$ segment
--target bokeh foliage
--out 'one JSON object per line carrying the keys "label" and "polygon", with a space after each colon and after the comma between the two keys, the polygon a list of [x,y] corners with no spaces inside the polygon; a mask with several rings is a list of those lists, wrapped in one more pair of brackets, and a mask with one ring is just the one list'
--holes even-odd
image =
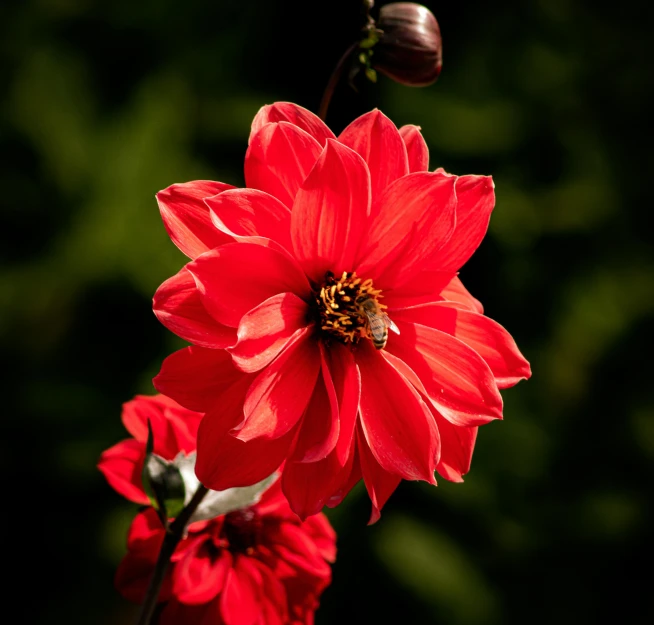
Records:
{"label": "bokeh foliage", "polygon": [[[493,174],[498,200],[487,239],[460,275],[491,316],[509,329],[533,366],[534,378],[505,393],[505,421],[482,428],[472,469],[464,484],[403,484],[390,500],[378,525],[367,527],[368,503],[359,486],[330,517],[339,533],[340,555],[316,623],[394,623],[447,625],[653,623],[653,512],[654,408],[647,345],[654,345],[654,261],[650,233],[652,150],[645,133],[653,103],[654,77],[647,66],[654,12],[646,3],[558,0],[427,3],[441,23],[445,66],[437,84],[421,90],[402,87],[381,76],[377,85],[358,83],[358,93],[344,83],[337,89],[327,120],[337,133],[357,115],[377,106],[396,122],[420,124],[430,147],[431,165],[456,173]],[[153,291],[185,261],[164,233],[153,194],[172,183],[207,177],[240,185],[250,120],[262,104],[290,99],[315,111],[334,63],[357,34],[359,1],[184,1],[25,0],[0,4],[0,67],[3,76],[0,109],[0,331],[3,359],[4,434],[0,451],[6,466],[4,499],[12,583],[23,622],[52,625],[134,623],[134,610],[113,589],[112,576],[124,549],[126,528],[136,510],[109,489],[94,466],[101,451],[126,436],[119,421],[120,405],[137,393],[153,394],[151,379],[165,356],[183,344],[158,324],[150,309]]]}

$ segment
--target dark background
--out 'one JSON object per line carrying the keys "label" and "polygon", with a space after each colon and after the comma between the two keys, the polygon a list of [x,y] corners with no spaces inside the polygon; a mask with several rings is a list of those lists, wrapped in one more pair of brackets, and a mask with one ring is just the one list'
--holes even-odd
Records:
{"label": "dark background", "polygon": [[[316,624],[368,622],[449,625],[654,623],[653,507],[654,412],[651,353],[654,342],[654,257],[648,230],[652,209],[652,147],[646,129],[652,110],[651,34],[654,12],[644,1],[425,2],[440,22],[444,43],[444,69],[436,85],[422,89],[402,87],[383,77],[355,93],[343,83],[337,90],[327,120],[337,133],[356,116],[377,106],[399,125],[420,124],[430,147],[431,165],[456,173],[493,174],[498,199],[488,237],[460,275],[488,314],[508,328],[533,366],[533,379],[505,392],[505,420],[481,428],[472,469],[464,484],[401,484],[377,525],[366,527],[370,504],[359,487],[329,516],[339,533],[339,557]],[[126,436],[119,419],[121,404],[137,393],[153,394],[151,379],[165,356],[182,345],[151,314],[151,298],[157,286],[186,262],[164,233],[153,194],[172,183],[207,177],[239,185],[250,122],[260,105],[286,99],[316,111],[332,67],[359,30],[359,1],[163,1],[5,0],[0,5],[0,336],[2,343],[4,561],[12,583],[3,611],[19,607],[13,623],[122,625],[135,622],[135,611],[113,589],[113,576],[135,508],[110,489],[95,467],[100,452]]]}

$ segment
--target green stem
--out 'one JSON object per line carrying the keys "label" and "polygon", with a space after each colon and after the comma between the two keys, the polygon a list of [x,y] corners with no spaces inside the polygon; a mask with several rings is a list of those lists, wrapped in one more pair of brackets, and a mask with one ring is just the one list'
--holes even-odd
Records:
{"label": "green stem", "polygon": [[324,91],[320,105],[318,116],[325,122],[328,108],[335,89],[342,74],[343,69],[347,60],[357,47],[360,42],[357,41],[350,46],[342,56],[338,62],[331,75],[327,85]]}
{"label": "green stem", "polygon": [[199,504],[209,490],[201,484],[189,503],[172,523],[167,527],[158,557],[138,618],[137,625],[150,625],[164,579],[172,556],[179,542],[182,538],[187,524]]}
{"label": "green stem", "polygon": [[[318,114],[320,118],[324,121],[326,120],[327,111],[336,87],[339,81],[346,62],[359,45],[361,41],[356,41],[348,48],[339,60],[331,75],[322,97]],[[366,33],[374,28],[374,21],[370,15],[370,11],[374,5],[374,0],[363,0],[362,7],[363,19],[365,23],[362,29],[362,38],[365,38]]]}

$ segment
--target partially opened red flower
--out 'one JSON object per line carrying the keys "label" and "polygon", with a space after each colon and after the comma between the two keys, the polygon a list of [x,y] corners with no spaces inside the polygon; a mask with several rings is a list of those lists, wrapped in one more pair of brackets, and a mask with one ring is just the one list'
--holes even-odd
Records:
{"label": "partially opened red flower", "polygon": [[[162,608],[158,625],[311,625],[321,594],[331,581],[331,566],[336,554],[334,531],[323,514],[313,516],[303,522],[291,511],[278,483],[265,492],[259,504],[213,519],[189,524],[187,535],[178,545],[172,557],[159,597]],[[157,559],[165,531],[155,511],[149,508],[137,515],[130,529],[128,540],[128,552],[119,565],[116,576],[116,584],[123,597],[142,604]]]}
{"label": "partially opened red flower", "polygon": [[119,493],[135,503],[144,504],[151,503],[142,484],[143,467],[146,456],[146,443],[148,439],[148,421],[153,433],[153,452],[166,460],[173,460],[180,451],[187,454],[195,451],[197,432],[202,414],[186,409],[173,400],[162,395],[149,396],[139,395],[124,404],[121,417],[125,427],[132,437],[124,440],[103,452],[98,463],[98,467],[112,487]]}
{"label": "partially opened red flower", "polygon": [[263,107],[254,119],[245,164],[246,189],[205,181],[173,185],[157,195],[166,229],[191,262],[161,286],[154,298],[154,312],[168,328],[193,344],[166,359],[154,386],[190,409],[207,413],[199,430],[197,475],[207,487],[219,489],[256,482],[285,462],[281,486],[293,509],[303,518],[340,501],[362,476],[373,504],[373,521],[401,479],[435,482],[434,472],[457,482],[468,471],[478,426],[503,416],[500,390],[531,376],[530,367],[505,329],[482,314],[482,306],[463,286],[456,274],[484,238],[494,203],[494,187],[491,177],[428,172],[428,150],[417,126],[397,127],[377,109],[358,118],[336,138],[321,120],[308,111],[288,102]]}

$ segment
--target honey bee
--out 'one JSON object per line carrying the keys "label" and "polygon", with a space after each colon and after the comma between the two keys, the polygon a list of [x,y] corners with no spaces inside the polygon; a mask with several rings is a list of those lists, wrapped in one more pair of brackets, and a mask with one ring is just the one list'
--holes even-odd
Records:
{"label": "honey bee", "polygon": [[367,318],[373,344],[376,349],[380,350],[384,348],[387,342],[389,329],[398,334],[400,333],[399,329],[386,313],[381,310],[376,300],[366,297],[357,302],[360,310]]}

